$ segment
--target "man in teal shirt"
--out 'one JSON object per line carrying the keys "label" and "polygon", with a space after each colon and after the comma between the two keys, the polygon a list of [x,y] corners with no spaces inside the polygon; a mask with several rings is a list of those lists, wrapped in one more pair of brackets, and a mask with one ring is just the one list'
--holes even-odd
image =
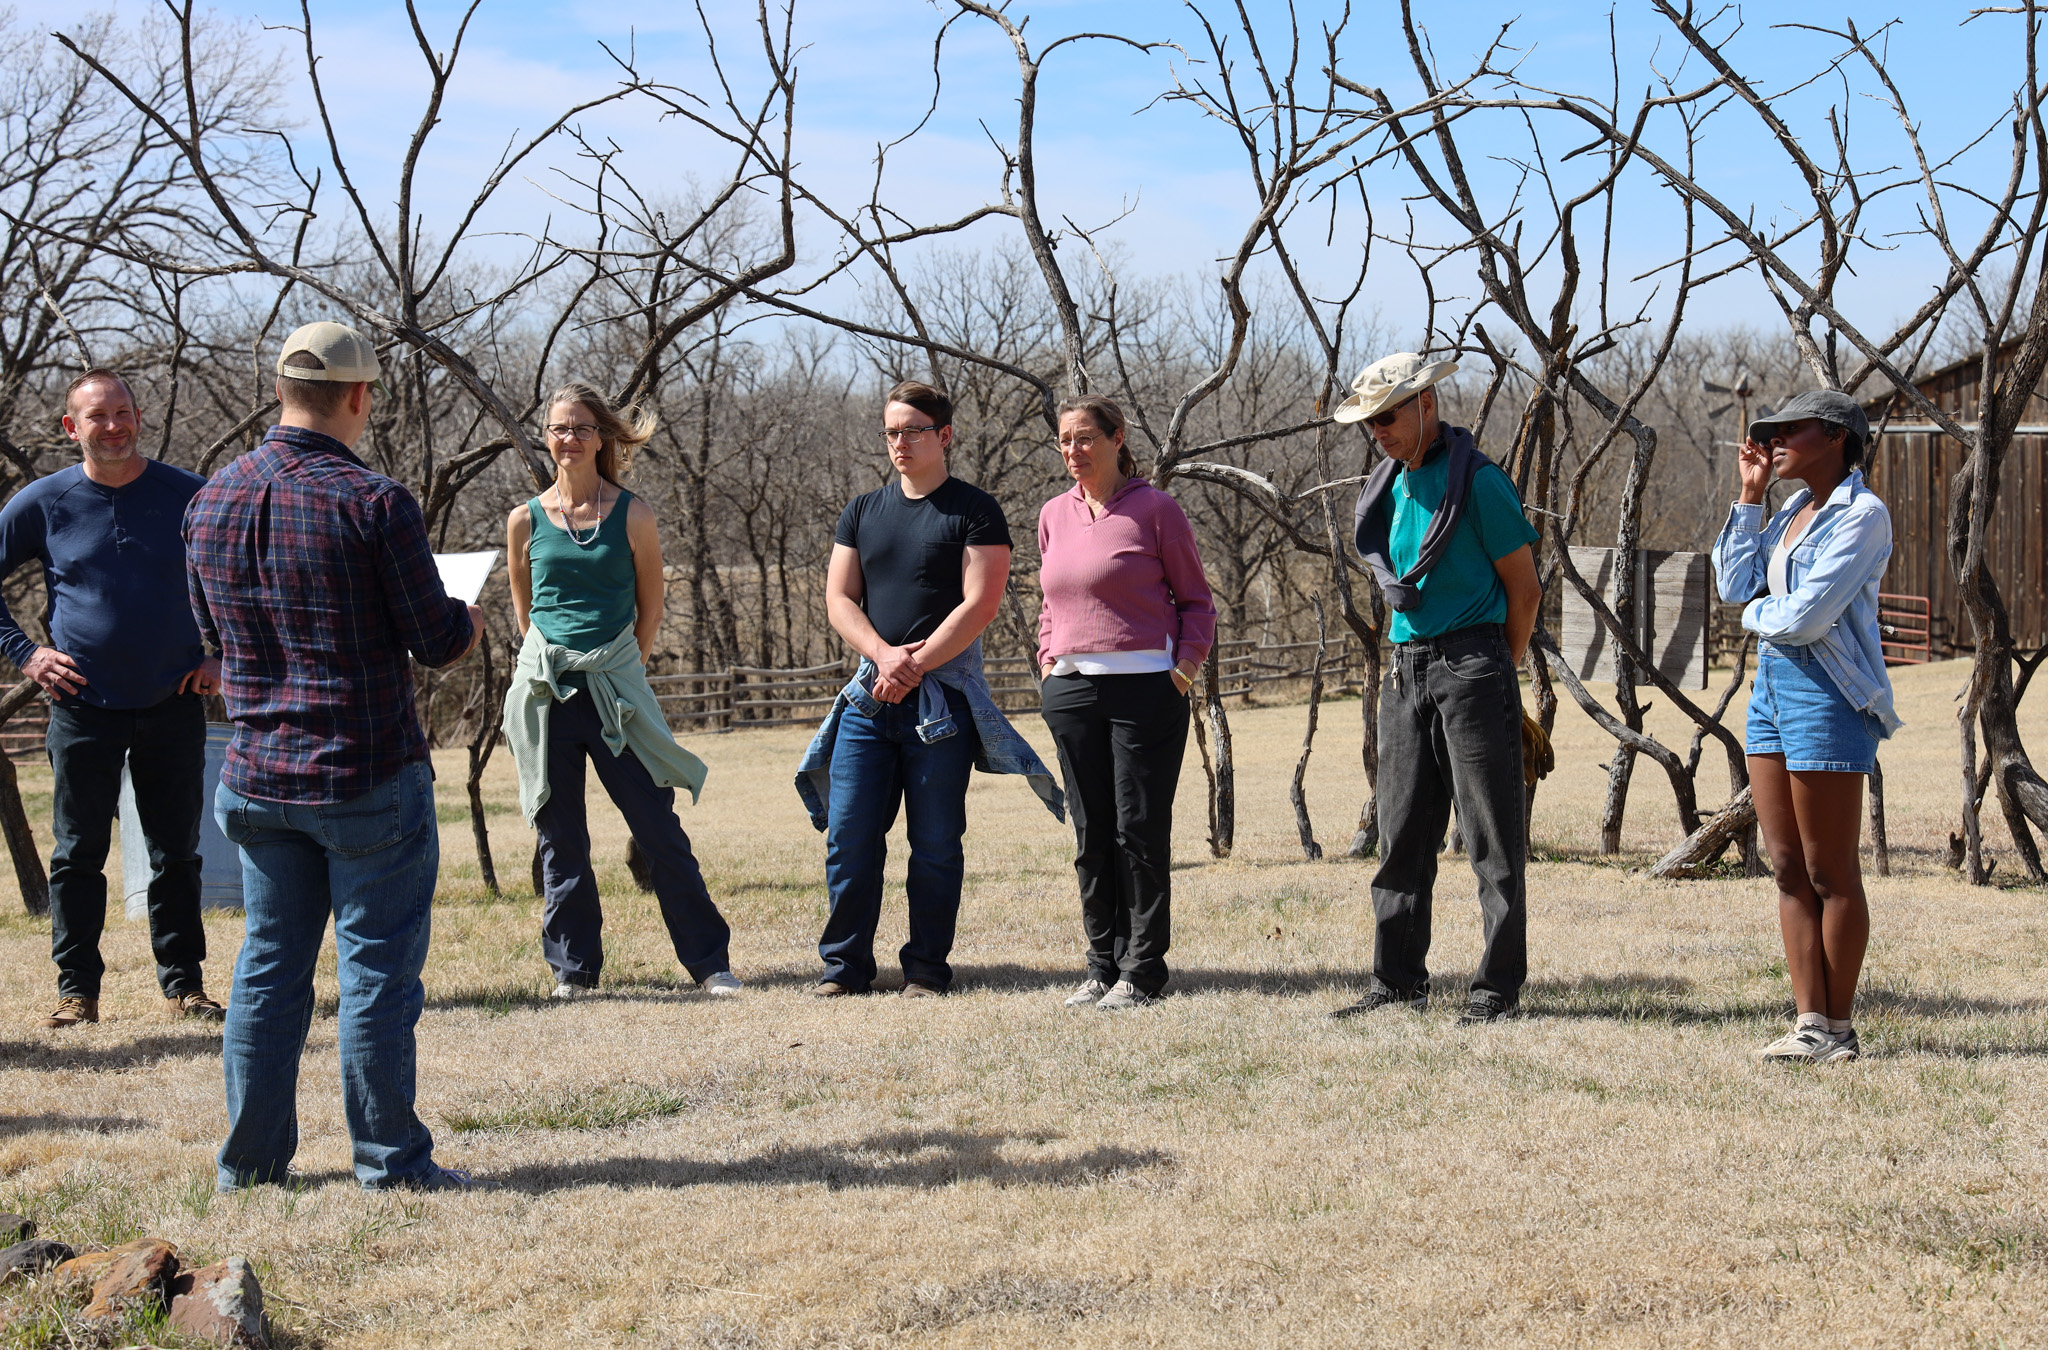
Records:
{"label": "man in teal shirt", "polygon": [[1478,451],[1468,430],[1440,422],[1435,385],[1458,367],[1405,353],[1385,358],[1363,371],[1333,417],[1343,423],[1364,421],[1386,458],[1370,476],[1357,507],[1356,544],[1391,606],[1395,658],[1381,691],[1377,801],[1381,865],[1372,882],[1376,926],[1373,979],[1363,998],[1334,1014],[1345,1018],[1396,1005],[1420,1010],[1426,1005],[1433,883],[1453,801],[1477,882],[1485,942],[1460,1023],[1486,1023],[1516,1014],[1526,971],[1525,867],[1526,807],[1522,774],[1520,689],[1516,671],[1530,638],[1541,594],[1530,545],[1536,540],[1511,479]]}

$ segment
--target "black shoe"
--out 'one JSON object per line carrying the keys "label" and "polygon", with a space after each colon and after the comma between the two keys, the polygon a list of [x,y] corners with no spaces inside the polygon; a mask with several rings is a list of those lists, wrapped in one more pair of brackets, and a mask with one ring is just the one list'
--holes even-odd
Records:
{"label": "black shoe", "polygon": [[1371,1013],[1388,1006],[1400,1006],[1415,1012],[1422,1012],[1426,1007],[1429,995],[1427,986],[1408,994],[1399,994],[1375,986],[1355,1003],[1334,1011],[1329,1015],[1335,1019],[1345,1019]]}
{"label": "black shoe", "polygon": [[1519,1001],[1510,1001],[1491,991],[1475,991],[1470,996],[1466,1009],[1457,1020],[1457,1025],[1464,1026],[1484,1024],[1519,1017],[1521,1013]]}

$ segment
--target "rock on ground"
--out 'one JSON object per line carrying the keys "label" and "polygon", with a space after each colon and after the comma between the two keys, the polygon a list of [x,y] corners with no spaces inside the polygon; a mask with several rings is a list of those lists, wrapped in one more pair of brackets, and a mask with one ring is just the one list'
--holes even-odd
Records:
{"label": "rock on ground", "polygon": [[0,1211],[0,1244],[16,1244],[33,1238],[37,1230],[36,1224],[26,1217],[12,1212]]}
{"label": "rock on ground", "polygon": [[92,1253],[64,1262],[55,1272],[62,1279],[93,1281],[93,1297],[80,1316],[89,1321],[113,1317],[130,1304],[162,1298],[167,1284],[177,1276],[179,1263],[176,1248],[158,1239],[143,1238],[103,1252]]}
{"label": "rock on ground", "polygon": [[213,1265],[178,1276],[171,1286],[170,1324],[188,1336],[230,1346],[267,1350],[269,1343],[264,1329],[262,1294],[257,1280],[244,1257],[231,1257]]}
{"label": "rock on ground", "polygon": [[76,1255],[74,1249],[64,1243],[51,1240],[33,1239],[18,1242],[0,1251],[0,1284],[20,1276],[24,1277],[37,1274],[51,1267],[72,1260]]}

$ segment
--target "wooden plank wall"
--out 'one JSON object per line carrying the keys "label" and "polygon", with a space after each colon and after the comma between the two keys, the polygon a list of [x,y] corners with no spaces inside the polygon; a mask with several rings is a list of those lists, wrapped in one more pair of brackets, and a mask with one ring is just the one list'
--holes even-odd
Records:
{"label": "wooden plank wall", "polygon": [[[1973,648],[1971,630],[1950,571],[1944,545],[1951,479],[1963,466],[1963,447],[1958,443],[1900,410],[1874,450],[1865,476],[1891,509],[1895,550],[1881,589],[1890,593],[1926,596],[1930,602],[1933,654],[1940,658]],[[2015,640],[2024,648],[2048,644],[2048,435],[2016,434],[2002,472],[1999,506],[1988,535],[1988,561],[2010,612]],[[1932,376],[1920,387],[1939,408],[1967,419],[1974,419],[1980,367],[1972,361]],[[2037,395],[2031,399],[2022,424],[2048,426],[2048,401]]]}
{"label": "wooden plank wall", "polygon": [[[1702,553],[1641,550],[1643,571],[1638,587],[1641,639],[1660,671],[1681,688],[1706,689],[1713,609],[1710,595],[1709,558]],[[1614,681],[1614,651],[1605,628],[1568,581],[1561,581],[1562,603],[1559,647],[1583,683]],[[1580,575],[1612,605],[1616,549],[1573,547],[1571,558]],[[1637,684],[1648,682],[1638,673]]]}

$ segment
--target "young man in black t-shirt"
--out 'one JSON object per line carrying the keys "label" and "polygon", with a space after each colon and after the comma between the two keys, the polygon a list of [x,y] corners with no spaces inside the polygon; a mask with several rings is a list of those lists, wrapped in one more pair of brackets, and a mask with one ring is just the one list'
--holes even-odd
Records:
{"label": "young man in black t-shirt", "polygon": [[867,992],[876,974],[873,944],[880,913],[887,836],[901,802],[907,816],[909,937],[901,952],[906,997],[945,994],[964,869],[965,793],[979,745],[966,695],[934,678],[957,733],[926,743],[919,733],[920,704],[933,702],[921,688],[935,670],[971,649],[998,610],[1007,579],[1012,544],[1002,509],[990,495],[949,475],[945,458],[952,439],[950,399],[928,385],[908,381],[891,390],[884,412],[884,438],[896,479],[848,504],[839,520],[827,580],[828,615],[836,631],[873,666],[874,715],[853,704],[844,709],[832,747],[827,832],[829,914],[819,947],[827,969],[814,991],[822,997]]}

